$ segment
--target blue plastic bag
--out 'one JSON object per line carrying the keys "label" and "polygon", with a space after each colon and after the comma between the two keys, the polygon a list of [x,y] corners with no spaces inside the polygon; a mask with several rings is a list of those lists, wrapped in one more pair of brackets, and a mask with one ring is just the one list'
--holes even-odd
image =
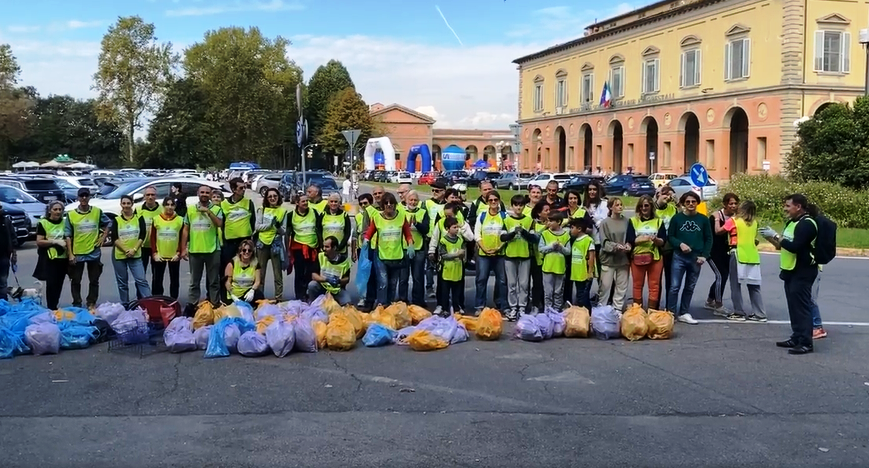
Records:
{"label": "blue plastic bag", "polygon": [[225,342],[224,333],[226,327],[233,324],[237,326],[241,334],[246,332],[255,330],[255,324],[238,317],[225,317],[212,327],[210,333],[208,343],[204,357],[207,358],[230,356],[230,352]]}
{"label": "blue plastic bag", "polygon": [[61,341],[60,348],[65,350],[72,349],[81,349],[89,347],[96,339],[99,334],[98,328],[84,325],[66,324],[62,324],[59,326],[61,330]]}
{"label": "blue plastic bag", "polygon": [[355,280],[354,282],[357,288],[358,293],[361,297],[365,297],[367,293],[369,279],[371,274],[372,264],[369,252],[369,247],[367,244],[363,244],[359,256]]}
{"label": "blue plastic bag", "polygon": [[0,359],[5,359],[12,358],[14,355],[30,353],[30,349],[25,342],[24,337],[24,332],[19,333],[0,325]]}
{"label": "blue plastic bag", "polygon": [[377,347],[389,345],[394,343],[397,332],[389,328],[378,323],[370,324],[362,339],[363,343],[366,347]]}

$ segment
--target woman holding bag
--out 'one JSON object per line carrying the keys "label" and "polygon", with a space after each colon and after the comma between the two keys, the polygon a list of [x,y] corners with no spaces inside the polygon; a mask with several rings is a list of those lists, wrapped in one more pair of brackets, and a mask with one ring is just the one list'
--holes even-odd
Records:
{"label": "woman holding bag", "polygon": [[150,238],[153,260],[152,265],[153,279],[152,286],[153,294],[161,297],[164,293],[163,279],[167,268],[169,272],[169,296],[175,299],[179,297],[180,281],[181,241],[181,234],[184,227],[184,219],[175,212],[175,202],[173,198],[168,197],[163,200],[163,211],[152,219],[152,232]]}
{"label": "woman holding bag", "polygon": [[633,302],[642,306],[644,285],[648,284],[649,295],[648,302],[648,309],[658,309],[660,303],[661,285],[661,277],[664,265],[661,250],[667,239],[667,233],[662,219],[656,215],[655,202],[649,195],[643,195],[639,200],[635,210],[635,216],[631,218],[627,228],[625,242],[628,246],[632,246],[630,267],[633,280]]}

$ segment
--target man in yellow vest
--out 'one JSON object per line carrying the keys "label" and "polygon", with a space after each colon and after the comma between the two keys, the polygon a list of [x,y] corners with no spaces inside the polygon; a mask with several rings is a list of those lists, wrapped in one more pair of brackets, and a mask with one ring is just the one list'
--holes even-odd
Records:
{"label": "man in yellow vest", "polygon": [[328,201],[322,198],[322,188],[314,184],[310,184],[306,190],[306,194],[308,198],[308,206],[313,209],[318,215],[322,215],[326,208]]}
{"label": "man in yellow vest", "polygon": [[219,229],[224,225],[224,216],[220,207],[212,203],[211,198],[212,187],[202,185],[198,190],[199,203],[189,208],[184,220],[184,227],[182,233],[182,257],[189,260],[190,278],[188,301],[184,314],[191,317],[201,297],[201,290],[200,285],[204,268],[205,272],[207,297],[215,307],[220,304],[221,258],[221,251],[219,247]]}
{"label": "man in yellow vest", "polygon": [[[253,201],[245,197],[246,185],[242,178],[233,178],[229,183],[232,193],[231,197],[222,201],[220,206],[223,216],[223,243],[221,249],[221,273],[236,255],[242,241],[251,239],[256,227],[256,210]],[[227,297],[225,289],[225,278],[220,280],[221,293],[220,297]]]}
{"label": "man in yellow vest", "polygon": [[339,305],[343,306],[350,303],[350,297],[346,287],[350,280],[351,262],[347,255],[339,251],[339,242],[335,236],[328,236],[323,243],[323,252],[318,253],[318,261],[311,276],[312,278],[307,287],[309,298],[316,298],[328,291]]}
{"label": "man in yellow vest", "polygon": [[[142,253],[141,260],[144,268],[144,272],[147,273],[148,267],[153,254],[151,247],[151,228],[153,224],[153,219],[158,216],[163,212],[162,206],[158,201],[156,188],[152,186],[148,186],[145,190],[144,195],[145,200],[137,211],[141,216],[145,223],[146,237],[141,249]],[[141,298],[137,288],[137,300]],[[152,273],[152,285],[154,281]]]}
{"label": "man in yellow vest", "polygon": [[[428,212],[429,222],[429,228],[426,235],[423,247],[425,252],[429,252],[429,245],[436,220],[446,204],[445,195],[446,186],[443,182],[435,181],[430,185],[432,196],[423,202],[422,207]],[[434,288],[434,276],[437,265],[437,262],[432,262],[426,255],[426,268],[425,277],[426,295],[430,298],[435,298],[436,294]]]}
{"label": "man in yellow vest", "polygon": [[70,288],[74,307],[82,307],[81,284],[85,268],[87,269],[89,285],[86,305],[88,309],[95,307],[99,297],[100,277],[102,272],[101,253],[101,248],[109,234],[109,229],[112,223],[109,217],[98,208],[89,206],[90,190],[86,188],[81,188],[77,191],[79,206],[66,214],[65,229],[66,248],[69,253],[69,264]]}

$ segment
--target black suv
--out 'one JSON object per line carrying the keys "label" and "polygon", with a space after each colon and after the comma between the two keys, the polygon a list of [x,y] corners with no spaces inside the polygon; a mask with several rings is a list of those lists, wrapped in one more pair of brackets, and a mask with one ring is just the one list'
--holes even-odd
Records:
{"label": "black suv", "polygon": [[26,241],[30,239],[30,232],[32,226],[35,230],[35,226],[31,225],[31,220],[24,210],[5,204],[1,208],[11,220],[15,231],[19,246],[23,245]]}

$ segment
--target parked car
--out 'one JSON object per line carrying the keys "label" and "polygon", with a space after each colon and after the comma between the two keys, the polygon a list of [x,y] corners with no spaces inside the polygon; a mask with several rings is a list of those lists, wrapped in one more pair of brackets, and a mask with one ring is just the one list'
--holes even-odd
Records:
{"label": "parked car", "polygon": [[269,173],[260,176],[252,183],[252,189],[264,197],[267,190],[271,188],[278,189],[283,175],[282,173]]}
{"label": "parked car", "polygon": [[678,177],[678,175],[674,173],[652,173],[649,177],[652,182],[656,188],[664,187],[669,181],[674,179]]}
{"label": "parked car", "polygon": [[603,184],[605,179],[601,176],[587,175],[575,175],[562,187],[562,191],[573,190],[583,194],[591,181],[597,181]]}
{"label": "parked car", "polygon": [[[155,179],[138,179],[131,182],[121,183],[117,188],[106,195],[90,199],[90,205],[99,208],[111,218],[116,217],[121,212],[120,199],[123,194],[132,196],[135,204],[140,204],[144,199],[144,192],[147,187],[155,187],[157,194],[157,200],[161,201],[170,194],[170,186],[179,181],[182,185],[182,192],[185,196],[187,205],[192,206],[198,203],[198,190],[200,186],[206,185],[223,192],[225,197],[230,197],[232,193],[225,190],[220,182],[182,177],[171,177]],[[71,211],[79,204],[75,202],[67,205],[65,211]]]}
{"label": "parked car", "polygon": [[704,200],[710,200],[717,196],[718,192],[718,184],[710,175],[707,186],[703,187],[701,193],[701,188],[694,185],[689,176],[682,176],[670,180],[667,185],[673,188],[675,194],[675,198],[678,199],[685,193],[692,191],[700,196]]}
{"label": "parked car", "polygon": [[[321,190],[321,197],[324,199],[328,198],[331,194],[336,193],[340,194],[341,190],[338,185],[336,180],[331,177],[321,177],[308,180],[308,185],[317,185]],[[297,204],[300,194],[304,193],[301,185],[297,185],[298,189],[295,193],[290,194],[289,198],[284,199],[293,204]]]}
{"label": "parked car", "polygon": [[533,176],[533,174],[526,172],[521,173],[511,172],[503,172],[501,176],[493,181],[496,189],[521,190],[527,188],[529,182]]}
{"label": "parked car", "polygon": [[559,190],[561,190],[565,184],[571,180],[573,176],[568,173],[541,173],[532,178],[529,182],[529,185],[535,185],[545,191],[549,182],[553,180],[557,182],[559,186]]}
{"label": "parked car", "polygon": [[46,203],[56,200],[65,201],[65,195],[62,189],[58,185],[55,179],[42,176],[34,177],[20,176],[14,177],[8,176],[0,177],[0,185],[6,185],[15,187],[29,194],[41,202]]}
{"label": "parked car", "polygon": [[479,170],[469,176],[466,180],[462,181],[461,180],[455,183],[464,183],[468,187],[479,187],[481,182],[484,180],[488,180],[492,182],[500,177],[502,173],[495,171],[491,171]]}
{"label": "parked car", "polygon": [[464,183],[467,179],[468,175],[466,171],[462,170],[452,170],[443,172],[436,180],[439,182],[443,183],[446,187],[450,187],[455,184],[460,183]]}
{"label": "parked car", "polygon": [[651,180],[646,175],[640,175],[622,174],[613,176],[605,181],[604,189],[607,195],[613,195],[632,196],[636,197],[644,195],[654,195],[656,190]]}
{"label": "parked car", "polygon": [[25,212],[29,222],[28,229],[28,237],[35,238],[36,225],[41,218],[45,215],[46,205],[25,192],[15,187],[9,186],[0,186],[0,203],[5,209],[11,207],[17,208]]}
{"label": "parked car", "polygon": [[88,177],[68,176],[57,176],[54,178],[58,181],[62,180],[67,182],[78,189],[79,188],[86,188],[90,190],[92,195],[98,192],[99,188],[97,184],[93,179]]}
{"label": "parked car", "polygon": [[282,175],[278,186],[278,190],[285,201],[295,200],[297,196],[305,190],[304,183],[320,185],[317,181],[327,178],[332,178],[327,173],[317,172],[308,172],[303,183],[302,172],[287,172]]}
{"label": "parked car", "polygon": [[431,185],[436,180],[438,173],[436,172],[426,172],[421,175],[417,180],[417,185]]}
{"label": "parked car", "polygon": [[35,237],[35,224],[24,210],[13,205],[3,203],[2,208],[9,217],[12,222],[13,226],[19,245],[23,245],[27,241]]}
{"label": "parked car", "polygon": [[394,183],[398,184],[407,183],[409,184],[413,182],[413,180],[410,173],[405,171],[399,171],[401,172],[390,173],[392,174],[389,179],[390,183]]}

